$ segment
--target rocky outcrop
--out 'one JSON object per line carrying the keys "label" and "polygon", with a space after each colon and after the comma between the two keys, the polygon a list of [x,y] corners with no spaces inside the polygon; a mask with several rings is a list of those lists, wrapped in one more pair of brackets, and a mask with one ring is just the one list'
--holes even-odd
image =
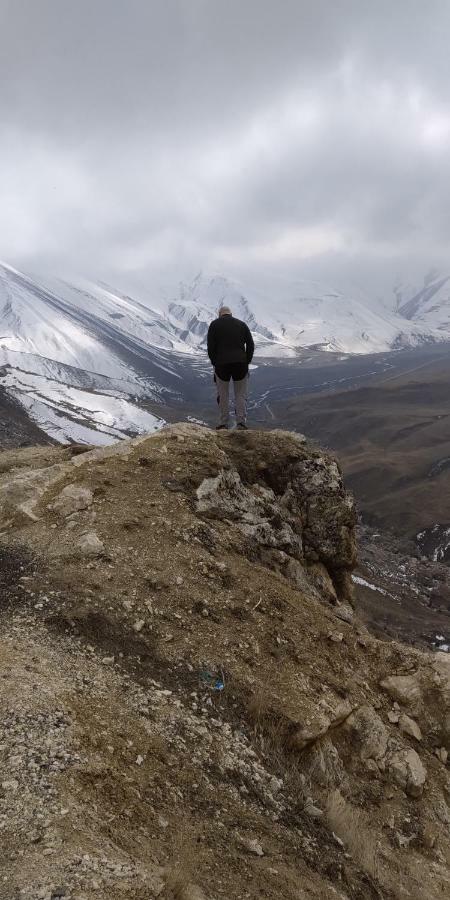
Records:
{"label": "rocky outcrop", "polygon": [[[283,517],[279,505],[273,491],[260,485],[255,485],[250,489],[244,486],[236,470],[223,470],[214,478],[205,479],[197,489],[197,512],[210,518],[234,522],[245,537],[257,547],[277,548],[298,559],[304,559],[300,526],[291,516]],[[294,530],[297,526],[298,533]]]}
{"label": "rocky outcrop", "polygon": [[410,717],[402,713],[399,718],[398,722],[400,730],[405,734],[411,737],[420,742],[422,740],[422,736],[421,731],[417,723]]}
{"label": "rocky outcrop", "polygon": [[[341,474],[335,460],[307,444],[302,436],[284,432],[239,435],[229,440],[194,426],[178,427],[177,440],[185,441],[185,434],[201,442],[204,460],[213,474],[200,480],[196,487],[196,511],[202,517],[234,523],[244,539],[248,554],[282,573],[300,587],[314,591],[317,597],[332,602],[354,599],[351,573],[356,561],[355,523],[356,515],[353,498],[344,488]],[[146,440],[142,438],[93,451],[61,461],[61,451],[39,451],[29,466],[24,465],[19,453],[9,456],[9,465],[0,480],[0,494],[3,498],[0,514],[4,524],[18,525],[39,519],[45,504],[61,518],[67,518],[92,506],[92,493],[88,486],[74,480],[73,467],[87,466],[92,462],[125,457]],[[193,461],[192,482],[202,466]]]}
{"label": "rocky outcrop", "polygon": [[290,745],[293,749],[300,751],[322,738],[331,730],[342,724],[351,715],[353,707],[349,700],[345,700],[333,706],[324,704],[322,709],[315,712],[314,715],[292,734]]}
{"label": "rocky outcrop", "polygon": [[364,898],[374,900],[421,896],[436,900],[449,892],[444,856],[449,852],[448,658],[373,638],[346,601],[355,557],[354,508],[334,460],[297,436],[282,432],[218,434],[197,426],[171,426],[150,437],[75,455],[67,448],[28,450],[0,455],[1,537],[0,570],[0,845],[3,881],[10,897],[138,898],[267,896],[268,900],[295,900],[300,889],[313,900]]}
{"label": "rocky outcrop", "polygon": [[205,478],[197,488],[197,511],[202,515],[235,523],[248,542],[250,549],[259,554],[260,558],[277,568],[300,587],[305,584],[305,574],[310,588],[317,586],[319,595],[333,601],[337,598],[348,600],[353,597],[351,572],[356,562],[356,545],[354,533],[356,516],[353,498],[344,488],[341,474],[335,460],[308,446],[303,437],[283,432],[276,432],[276,442],[272,433],[255,436],[250,434],[240,443],[228,444],[223,468],[213,477]]}
{"label": "rocky outcrop", "polygon": [[381,687],[390,695],[392,699],[402,704],[413,713],[418,713],[423,705],[423,698],[422,689],[419,677],[415,674],[409,675],[390,676],[381,681]]}
{"label": "rocky outcrop", "polygon": [[66,448],[58,447],[52,448],[44,447],[28,448],[21,450],[9,450],[0,454],[0,528],[19,526],[39,520],[39,505],[49,489],[59,478],[64,476],[70,463],[75,463],[80,450],[88,452],[90,448],[76,445]]}
{"label": "rocky outcrop", "polygon": [[388,762],[389,770],[395,782],[403,788],[410,797],[417,798],[422,795],[427,773],[425,768],[417,752],[413,748],[406,749],[394,752],[390,757]]}
{"label": "rocky outcrop", "polygon": [[93,494],[90,488],[76,484],[70,484],[64,487],[53,503],[49,505],[50,509],[56,512],[63,518],[85,509],[91,506],[93,501]]}
{"label": "rocky outcrop", "polygon": [[362,705],[347,719],[346,726],[355,741],[355,743],[359,750],[362,761],[371,760],[377,761],[385,758],[388,746],[389,732],[379,715],[376,712],[370,705]]}
{"label": "rocky outcrop", "polygon": [[398,720],[401,729],[412,736],[419,742],[422,738],[422,733],[432,735],[435,740],[448,751],[450,750],[450,654],[439,652],[421,659],[421,663],[412,674],[404,675],[391,675],[381,681],[381,686],[392,699],[397,702],[402,710]]}

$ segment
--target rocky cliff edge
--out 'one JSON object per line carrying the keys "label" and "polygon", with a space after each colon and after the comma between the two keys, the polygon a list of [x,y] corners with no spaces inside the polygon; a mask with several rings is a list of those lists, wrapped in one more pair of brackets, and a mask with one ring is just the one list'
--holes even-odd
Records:
{"label": "rocky cliff edge", "polygon": [[0,790],[1,898],[33,900],[130,898],[296,898],[438,898],[448,893],[449,832],[450,656],[427,655],[397,643],[376,641],[357,620],[351,575],[355,560],[355,509],[334,459],[307,444],[301,436],[283,432],[215,433],[197,426],[177,425],[149,437],[86,452],[83,447],[27,449],[0,453],[0,607]]}

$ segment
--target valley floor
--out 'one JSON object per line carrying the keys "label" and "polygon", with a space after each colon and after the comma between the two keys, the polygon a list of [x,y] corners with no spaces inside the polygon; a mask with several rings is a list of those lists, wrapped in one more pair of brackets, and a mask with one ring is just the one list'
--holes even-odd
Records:
{"label": "valley floor", "polygon": [[358,609],[369,630],[381,639],[397,639],[415,646],[434,650],[441,649],[447,653],[450,649],[450,569],[448,565],[419,557],[413,543],[398,538],[392,533],[384,533],[362,525],[358,529],[358,567],[354,578],[358,601]]}

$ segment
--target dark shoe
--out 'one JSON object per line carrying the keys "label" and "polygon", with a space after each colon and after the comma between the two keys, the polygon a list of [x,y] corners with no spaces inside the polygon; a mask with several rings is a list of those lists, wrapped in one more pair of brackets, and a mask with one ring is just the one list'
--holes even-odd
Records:
{"label": "dark shoe", "polygon": [[216,425],[216,430],[228,430],[229,426],[227,425],[218,425],[217,427]]}
{"label": "dark shoe", "polygon": [[237,425],[237,429],[242,430],[249,430],[247,425],[243,423],[238,423]]}

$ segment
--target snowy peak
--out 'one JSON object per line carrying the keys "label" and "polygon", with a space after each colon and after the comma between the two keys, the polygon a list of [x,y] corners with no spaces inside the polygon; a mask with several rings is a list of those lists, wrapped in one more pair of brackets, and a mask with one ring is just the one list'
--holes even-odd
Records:
{"label": "snowy peak", "polygon": [[395,311],[374,311],[358,299],[315,282],[307,281],[291,283],[272,280],[259,289],[217,275],[210,277],[200,274],[189,284],[180,284],[176,295],[168,302],[167,311],[172,325],[179,330],[181,339],[191,347],[203,347],[209,321],[216,316],[220,305],[228,305],[236,316],[246,321],[255,336],[257,355],[295,357],[298,351],[307,347],[329,351],[366,354],[411,346],[438,339],[431,329],[406,320]]}
{"label": "snowy peak", "polygon": [[[174,391],[180,379],[175,358],[166,359],[167,351],[151,347],[141,335],[145,318],[152,325],[152,313],[125,297],[110,295],[104,287],[93,293],[81,288],[57,282],[51,283],[36,281],[8,266],[0,265],[0,384],[14,400],[18,401],[41,428],[57,440],[73,440],[105,444],[122,437],[154,430],[160,423],[159,418],[141,407],[138,401],[150,399],[157,404],[166,391]],[[119,328],[118,320],[123,321],[126,327]],[[171,341],[166,341],[167,348],[172,351]],[[164,342],[159,334],[159,345]]]}
{"label": "snowy peak", "polygon": [[221,306],[225,305],[230,307],[236,317],[245,320],[257,338],[276,342],[276,338],[255,313],[258,306],[258,295],[253,291],[253,306],[251,306],[242,286],[222,276],[204,276],[201,272],[190,284],[180,283],[177,296],[168,303],[168,315],[173,327],[180,330],[180,337],[191,346],[201,346],[205,344],[209,323],[216,317]]}
{"label": "snowy peak", "polygon": [[439,308],[447,311],[437,322],[435,297],[449,295],[448,278],[429,279],[422,291],[409,296],[397,288],[398,311],[376,310],[352,296],[312,281],[290,282],[272,279],[257,287],[216,275],[198,274],[191,283],[183,282],[158,300],[159,311],[140,301],[105,284],[80,281],[76,284],[48,279],[37,282],[9,267],[0,267],[0,345],[3,350],[31,353],[112,377],[127,377],[142,369],[149,353],[166,353],[165,365],[169,367],[174,353],[196,355],[205,349],[208,326],[222,305],[228,305],[236,316],[247,322],[255,337],[257,356],[295,357],[300,349],[311,348],[337,352],[366,354],[419,345],[424,342],[447,339],[446,321],[450,332],[450,302],[448,298]]}
{"label": "snowy peak", "polygon": [[122,377],[127,373],[121,364],[108,352],[82,322],[79,316],[74,314],[60,296],[52,293],[15,270],[0,265],[0,362],[11,362],[11,353],[23,353],[53,360],[60,363],[111,376]]}
{"label": "snowy peak", "polygon": [[260,285],[247,284],[218,275],[198,274],[191,283],[181,282],[174,290],[153,294],[151,304],[107,284],[78,280],[76,284],[47,277],[34,279],[5,264],[0,264],[0,383],[48,433],[60,439],[106,441],[158,427],[159,418],[148,411],[148,403],[162,406],[168,399],[178,401],[197,385],[197,377],[209,377],[205,352],[208,327],[221,305],[228,305],[236,316],[247,322],[255,338],[256,357],[295,358],[304,348],[348,354],[371,354],[438,341],[450,340],[450,278],[430,276],[419,291],[397,288],[398,311],[376,311],[360,299],[317,282],[266,280]]}
{"label": "snowy peak", "polygon": [[450,276],[431,272],[425,277],[423,285],[419,287],[400,284],[394,288],[399,313],[408,320],[418,323],[438,332],[444,332],[450,338]]}

